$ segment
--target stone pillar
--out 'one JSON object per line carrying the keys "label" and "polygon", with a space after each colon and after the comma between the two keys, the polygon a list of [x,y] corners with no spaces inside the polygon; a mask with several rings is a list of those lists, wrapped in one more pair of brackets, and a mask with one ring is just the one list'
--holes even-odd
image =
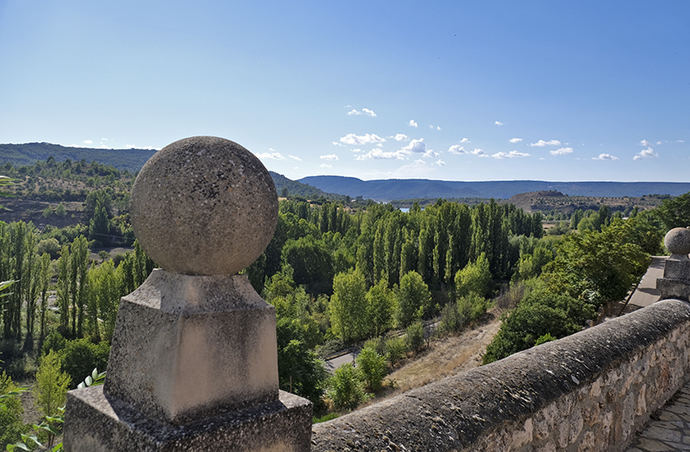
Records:
{"label": "stone pillar", "polygon": [[134,232],[142,246],[158,267],[140,287],[121,299],[104,385],[68,392],[63,443],[67,451],[108,451],[127,450],[164,451],[193,450],[309,450],[311,433],[311,402],[278,389],[277,350],[274,308],[259,297],[245,276],[236,274],[261,255],[273,235],[277,219],[277,198],[272,179],[259,160],[239,144],[216,137],[195,137],[174,142],[155,154],[143,167],[132,188],[131,215]]}
{"label": "stone pillar", "polygon": [[690,229],[686,228],[674,228],[667,233],[664,239],[664,243],[671,255],[666,261],[665,265],[663,278],[657,278],[657,287],[660,293],[660,299],[670,299],[670,298],[690,301],[690,260],[688,256],[690,252]]}

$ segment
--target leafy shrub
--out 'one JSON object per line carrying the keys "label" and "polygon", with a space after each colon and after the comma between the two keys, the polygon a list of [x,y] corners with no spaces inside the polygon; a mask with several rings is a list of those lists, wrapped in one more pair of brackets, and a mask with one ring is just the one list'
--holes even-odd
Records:
{"label": "leafy shrub", "polygon": [[356,408],[359,404],[368,399],[370,395],[366,393],[360,372],[349,363],[338,368],[330,379],[329,384],[328,396],[333,402],[335,408],[339,410]]}
{"label": "leafy shrub", "polygon": [[51,351],[61,352],[65,347],[68,341],[57,331],[52,331],[45,339],[43,343],[41,351],[44,356]]}
{"label": "leafy shrub", "polygon": [[44,416],[53,416],[58,413],[58,409],[64,405],[67,391],[70,383],[70,376],[60,370],[60,357],[58,352],[52,351],[42,357],[36,376],[36,383],[33,389],[39,407]]}
{"label": "leafy shrub", "polygon": [[407,345],[409,350],[416,351],[420,350],[424,345],[424,328],[422,322],[419,320],[410,325],[406,330],[406,339]]}
{"label": "leafy shrub", "polygon": [[396,338],[391,338],[385,341],[385,347],[384,345],[385,352],[384,354],[388,362],[393,365],[402,359],[405,358],[407,350],[406,341],[401,337],[394,337]]}
{"label": "leafy shrub", "polygon": [[378,353],[373,347],[365,347],[360,352],[356,359],[357,367],[360,370],[367,387],[370,391],[374,392],[379,390],[381,386],[381,383],[386,373],[386,367],[385,358]]}
{"label": "leafy shrub", "polygon": [[23,408],[18,394],[19,388],[15,385],[10,377],[3,371],[0,375],[0,448],[5,449],[6,445],[19,440],[20,436],[24,431],[25,427],[22,421]]}
{"label": "leafy shrub", "polygon": [[109,350],[109,344],[105,342],[95,344],[86,339],[79,339],[68,341],[62,353],[62,368],[70,377],[73,387],[83,379],[85,375],[89,375],[94,368],[103,369],[107,368],[107,362]]}

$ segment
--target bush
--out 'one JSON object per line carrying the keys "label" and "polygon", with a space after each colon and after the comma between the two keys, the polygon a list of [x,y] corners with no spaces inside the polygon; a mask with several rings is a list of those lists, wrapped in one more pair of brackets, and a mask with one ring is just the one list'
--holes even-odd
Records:
{"label": "bush", "polygon": [[94,344],[87,339],[79,339],[68,341],[62,353],[62,368],[70,377],[72,387],[76,387],[77,384],[82,381],[85,376],[90,375],[94,368],[101,370],[106,369],[109,350],[109,344],[105,342],[98,344]]}
{"label": "bush", "polygon": [[60,352],[66,347],[67,341],[60,333],[56,331],[52,331],[45,339],[42,346],[41,351],[42,355],[47,355],[51,351]]}
{"label": "bush", "polygon": [[466,325],[479,319],[482,315],[486,313],[487,305],[487,301],[481,296],[471,292],[470,294],[460,297],[457,302],[457,309],[462,323],[462,327],[466,326]]}
{"label": "bush", "polygon": [[356,408],[359,404],[371,397],[366,393],[360,372],[348,363],[338,368],[329,381],[329,385],[328,396],[333,402],[335,408],[339,410]]}
{"label": "bush", "polygon": [[70,376],[60,370],[60,358],[58,352],[51,351],[41,358],[40,365],[36,374],[36,383],[33,389],[39,407],[44,416],[53,416],[58,413],[59,408],[65,404],[66,393],[70,383]]}
{"label": "bush", "polygon": [[456,292],[459,296],[469,295],[471,292],[483,297],[488,294],[491,278],[490,266],[486,256],[483,252],[475,262],[470,263],[456,273],[454,280]]}
{"label": "bush", "polygon": [[385,347],[384,345],[385,352],[384,354],[388,362],[393,365],[402,359],[406,357],[406,353],[407,349],[405,340],[401,337],[394,337],[396,338],[391,338],[385,341]]}
{"label": "bush", "polygon": [[358,355],[356,360],[357,366],[361,373],[368,389],[373,392],[377,391],[381,388],[381,383],[386,373],[386,369],[385,358],[378,353],[374,348],[365,346]]}
{"label": "bush", "polygon": [[422,322],[419,320],[410,325],[406,330],[406,342],[409,350],[417,351],[423,348],[424,344],[424,328]]}
{"label": "bush", "polygon": [[452,333],[460,331],[463,327],[463,323],[458,310],[456,304],[452,303],[447,303],[443,308],[441,312],[440,331],[447,333]]}
{"label": "bush", "polygon": [[19,396],[12,393],[18,390],[17,386],[13,382],[11,378],[3,371],[0,375],[0,447],[3,451],[7,444],[11,444],[19,440],[21,433],[25,432],[25,427],[22,422],[23,408]]}

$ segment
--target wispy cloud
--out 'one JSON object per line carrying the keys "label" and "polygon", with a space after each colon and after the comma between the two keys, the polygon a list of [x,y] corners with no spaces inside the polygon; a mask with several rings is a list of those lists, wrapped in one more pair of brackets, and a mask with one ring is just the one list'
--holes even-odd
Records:
{"label": "wispy cloud", "polygon": [[469,138],[463,137],[462,139],[461,137],[460,144],[465,144],[470,142]]}
{"label": "wispy cloud", "polygon": [[563,147],[558,149],[550,151],[551,156],[552,155],[565,155],[573,153],[574,151],[572,147]]}
{"label": "wispy cloud", "polygon": [[335,161],[339,160],[339,157],[335,154],[328,154],[324,155],[320,155],[319,159],[331,161]]}
{"label": "wispy cloud", "polygon": [[514,150],[509,151],[511,152],[499,152],[492,154],[491,155],[492,158],[497,159],[504,159],[519,158],[528,157],[531,155],[528,153],[521,152]]}
{"label": "wispy cloud", "polygon": [[410,120],[408,123],[409,126],[412,127],[416,128],[418,127],[418,123],[414,120]]}
{"label": "wispy cloud", "polygon": [[409,139],[408,136],[402,133],[398,133],[393,136],[389,137],[396,141],[400,142],[401,141],[406,141]]}
{"label": "wispy cloud", "polygon": [[607,160],[611,161],[615,160],[619,160],[619,158],[613,155],[606,153],[602,153],[597,156],[592,158],[594,160]]}
{"label": "wispy cloud", "polygon": [[302,161],[302,158],[298,157],[299,156],[289,154],[288,157],[294,160],[298,161]]}
{"label": "wispy cloud", "polygon": [[424,153],[426,150],[426,145],[424,142],[424,137],[419,139],[413,139],[405,146],[399,150],[409,153]]}
{"label": "wispy cloud", "polygon": [[514,137],[516,138],[510,138],[509,142],[514,144],[517,143],[521,142],[524,140],[521,138]]}
{"label": "wispy cloud", "polygon": [[437,125],[430,124],[429,127],[430,129],[440,131],[441,129],[441,127]]}
{"label": "wispy cloud", "polygon": [[[648,147],[642,150],[633,157],[633,160],[638,160],[646,158],[654,158],[658,157],[658,155],[654,150],[654,149],[648,146]],[[647,140],[642,140],[645,141]]]}
{"label": "wispy cloud", "polygon": [[367,133],[363,135],[357,135],[353,133],[350,133],[338,139],[340,143],[348,145],[366,145],[371,144],[382,143],[386,141],[386,139],[374,134]]}
{"label": "wispy cloud", "polygon": [[332,168],[333,166],[331,164],[323,163],[319,165],[321,166],[319,167],[324,168]]}
{"label": "wispy cloud", "polygon": [[504,123],[500,121],[496,120],[495,122],[494,120],[494,124],[497,126],[499,126],[499,127],[504,125]]}
{"label": "wispy cloud", "polygon": [[642,139],[640,142],[641,145],[645,147],[649,147],[653,144],[651,142],[646,139]]}
{"label": "wispy cloud", "polygon": [[456,144],[457,145],[452,145],[448,148],[448,152],[452,154],[459,155],[465,154],[467,153],[462,145]]}
{"label": "wispy cloud", "polygon": [[437,159],[434,163],[436,165],[440,167],[441,167],[446,165],[446,162],[441,159]]}
{"label": "wispy cloud", "polygon": [[269,148],[269,152],[260,153],[256,154],[259,159],[270,160],[285,160],[286,158],[279,152],[272,148]]}
{"label": "wispy cloud", "polygon": [[555,139],[547,140],[546,140],[541,139],[536,142],[530,144],[531,147],[538,147],[553,146],[557,146],[561,145],[561,141]]}
{"label": "wispy cloud", "polygon": [[358,116],[363,115],[372,117],[376,117],[377,115],[373,110],[365,107],[359,110],[355,108],[354,108],[347,112],[348,117],[349,116]]}
{"label": "wispy cloud", "polygon": [[393,159],[402,160],[406,159],[409,154],[401,150],[395,151],[384,151],[378,148],[376,148],[364,153],[360,153],[356,156],[356,160],[368,160],[372,159],[379,160],[384,160]]}
{"label": "wispy cloud", "polygon": [[93,144],[93,140],[89,139],[85,139],[87,140],[83,140],[83,143],[89,145]]}

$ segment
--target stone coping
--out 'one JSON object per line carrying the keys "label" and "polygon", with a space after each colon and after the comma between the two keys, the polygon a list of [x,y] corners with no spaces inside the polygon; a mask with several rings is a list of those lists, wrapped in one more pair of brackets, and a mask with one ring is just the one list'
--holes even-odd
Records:
{"label": "stone coping", "polygon": [[[557,407],[561,399],[569,399],[568,408],[552,410],[558,422],[569,422],[565,417],[577,401],[590,397],[590,387],[623,385],[623,372],[637,373],[652,381],[642,389],[643,413],[633,413],[633,419],[624,430],[629,430],[645,422],[651,413],[646,412],[664,404],[680,388],[689,360],[687,345],[690,326],[690,304],[677,300],[665,300],[559,340],[547,343],[513,355],[502,360],[455,375],[399,395],[333,420],[312,426],[312,450],[438,450],[479,449],[499,430],[515,430],[517,426],[532,425],[532,416],[548,407]],[[626,443],[632,439],[633,431],[624,433],[630,437],[595,438],[601,443],[594,449],[607,450],[607,441]],[[619,403],[607,387],[595,392],[604,394],[599,406]],[[658,374],[661,361],[672,362],[673,369]],[[532,445],[525,443],[520,449],[531,450]],[[655,386],[657,381],[664,381],[663,388]],[[615,450],[624,446],[614,444],[611,448]],[[635,383],[635,390],[639,392],[639,383]],[[641,359],[648,355],[654,358]]]}

